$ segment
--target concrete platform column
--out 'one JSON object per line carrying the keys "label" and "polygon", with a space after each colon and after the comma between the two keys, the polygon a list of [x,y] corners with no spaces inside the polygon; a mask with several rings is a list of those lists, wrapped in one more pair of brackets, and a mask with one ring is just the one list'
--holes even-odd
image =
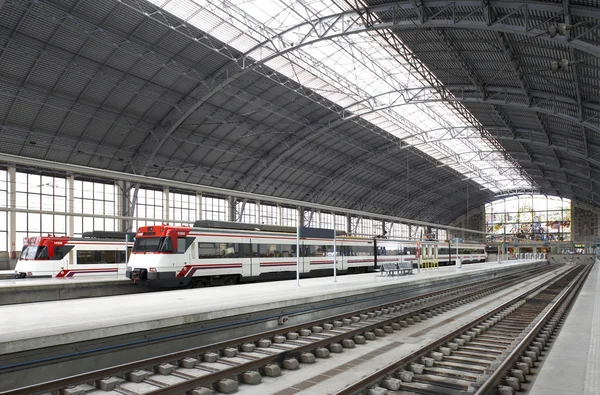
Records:
{"label": "concrete platform column", "polygon": [[163,210],[163,219],[164,217],[166,223],[169,224],[170,218],[170,192],[168,187],[163,187],[163,199],[164,203]]}

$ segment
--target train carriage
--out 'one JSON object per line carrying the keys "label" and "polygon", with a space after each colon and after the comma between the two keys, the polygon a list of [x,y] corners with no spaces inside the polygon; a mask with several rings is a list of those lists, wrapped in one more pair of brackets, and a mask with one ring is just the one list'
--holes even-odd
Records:
{"label": "train carriage", "polygon": [[[147,226],[139,229],[126,276],[138,282],[161,287],[204,286],[222,284],[232,284],[242,281],[250,281],[289,278],[296,274],[297,250],[295,228],[266,225],[255,225],[209,221],[197,221],[194,228],[171,226]],[[375,267],[374,241],[370,239],[339,237],[337,241],[337,269],[342,273],[367,272]],[[328,240],[307,238],[300,241],[300,273],[315,275],[333,271],[333,240]]]}
{"label": "train carriage", "polygon": [[73,238],[66,236],[57,236],[51,235],[25,238],[21,253],[14,270],[16,278],[35,277],[68,277],[88,275],[124,274],[126,265],[126,232],[95,232],[84,232],[81,238]]}
{"label": "train carriage", "polygon": [[[192,227],[160,225],[141,227],[136,235],[136,240],[126,272],[127,277],[138,283],[159,287],[198,287],[236,283],[246,281],[294,278],[297,264],[296,228],[270,225],[260,225],[213,221],[197,221]],[[363,273],[375,270],[380,262],[417,262],[417,241],[408,241],[353,237],[338,231],[336,243],[336,268],[339,273]],[[333,271],[334,257],[333,240],[302,238],[300,242],[299,271],[303,277],[329,274]],[[437,242],[427,241],[424,245],[436,246]],[[454,263],[450,256],[447,263]]]}

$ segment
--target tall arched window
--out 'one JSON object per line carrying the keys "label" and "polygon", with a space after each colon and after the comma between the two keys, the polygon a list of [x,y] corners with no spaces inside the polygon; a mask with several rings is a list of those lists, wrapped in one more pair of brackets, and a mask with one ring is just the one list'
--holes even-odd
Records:
{"label": "tall arched window", "polygon": [[486,217],[486,232],[491,233],[486,236],[486,241],[512,243],[518,241],[535,241],[548,242],[571,241],[571,199],[540,195],[520,195],[497,200],[485,205]]}

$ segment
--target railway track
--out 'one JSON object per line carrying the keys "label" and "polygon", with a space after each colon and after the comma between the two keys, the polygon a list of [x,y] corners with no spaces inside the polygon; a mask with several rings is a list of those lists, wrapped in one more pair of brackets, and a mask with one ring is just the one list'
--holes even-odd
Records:
{"label": "railway track", "polygon": [[279,376],[282,369],[295,370],[303,363],[314,363],[317,358],[324,358],[380,337],[498,291],[542,273],[552,271],[556,267],[547,267],[543,270],[533,269],[527,276],[523,273],[465,287],[437,292],[368,310],[308,323],[180,352],[27,387],[3,393],[56,393],[83,394],[117,390],[121,393],[134,394],[181,394],[193,391],[195,395],[209,393],[206,388],[213,388],[222,393],[230,393],[236,391],[239,383],[259,384],[264,376]]}
{"label": "railway track", "polygon": [[415,394],[429,394],[460,395],[465,394],[488,395],[492,394],[513,395],[521,388],[521,384],[526,381],[531,369],[548,343],[552,334],[592,267],[579,266],[524,298],[520,296],[502,305],[484,317],[479,317],[435,342],[402,358],[383,369],[354,383],[335,395],[363,394],[376,395],[391,393],[404,395]]}

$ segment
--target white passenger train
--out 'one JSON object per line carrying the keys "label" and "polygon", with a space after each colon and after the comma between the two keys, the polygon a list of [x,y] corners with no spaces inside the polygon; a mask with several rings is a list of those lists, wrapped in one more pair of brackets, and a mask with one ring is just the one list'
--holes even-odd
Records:
{"label": "white passenger train", "polygon": [[[126,232],[95,232],[85,232],[81,238],[72,238],[65,236],[51,236],[29,237],[24,239],[24,245],[14,270],[16,278],[35,277],[68,277],[88,275],[124,274],[126,266]],[[130,243],[129,252],[131,251],[132,243]],[[130,233],[131,238],[134,233]]]}
{"label": "white passenger train", "polygon": [[[296,228],[288,227],[209,221],[197,221],[192,227],[160,225],[140,227],[137,234],[126,272],[127,277],[138,283],[158,287],[200,287],[249,281],[290,278],[295,276],[297,255]],[[362,273],[372,271],[380,264],[386,262],[417,262],[417,242],[411,241],[352,237],[340,235],[336,240],[337,256],[337,272],[342,273]],[[333,240],[305,238],[300,241],[300,273],[304,276],[324,275],[333,272]],[[463,262],[486,261],[484,245],[463,246],[464,254],[460,255]],[[449,254],[438,256],[438,261],[452,264],[456,257]],[[423,242],[425,246],[436,242]]]}

